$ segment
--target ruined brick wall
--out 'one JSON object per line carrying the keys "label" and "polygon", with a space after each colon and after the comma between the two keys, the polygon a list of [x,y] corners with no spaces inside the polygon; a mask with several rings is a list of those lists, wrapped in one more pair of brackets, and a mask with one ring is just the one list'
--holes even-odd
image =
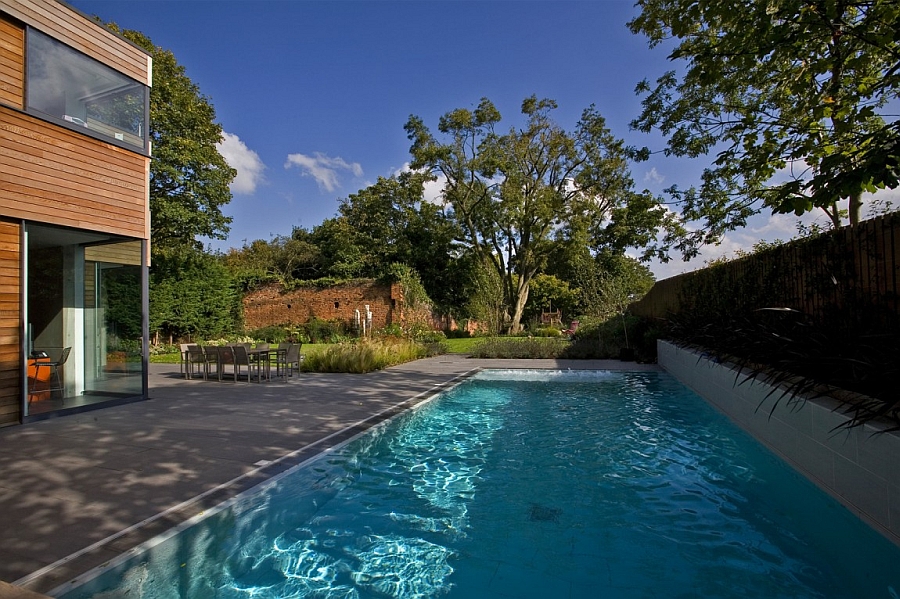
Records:
{"label": "ruined brick wall", "polygon": [[248,292],[243,299],[245,330],[252,330],[272,325],[291,325],[307,323],[313,317],[324,320],[341,320],[349,325],[355,322],[355,312],[357,308],[364,316],[366,304],[373,314],[372,324],[375,329],[400,321],[397,308],[402,298],[397,284],[390,285],[369,280],[361,280],[325,288],[300,288],[284,292],[280,284],[273,283]]}

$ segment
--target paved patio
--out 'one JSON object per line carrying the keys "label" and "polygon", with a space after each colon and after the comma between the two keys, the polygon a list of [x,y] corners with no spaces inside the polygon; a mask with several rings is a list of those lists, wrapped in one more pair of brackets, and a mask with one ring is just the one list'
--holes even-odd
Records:
{"label": "paved patio", "polygon": [[[191,517],[235,495],[451,385],[480,368],[658,369],[654,366],[614,361],[473,360],[457,354],[426,359],[364,375],[303,373],[284,381],[255,384],[182,379],[177,366],[151,364],[149,401],[108,408],[0,430],[0,531],[0,579],[43,594]],[[0,583],[0,599],[32,596]]]}

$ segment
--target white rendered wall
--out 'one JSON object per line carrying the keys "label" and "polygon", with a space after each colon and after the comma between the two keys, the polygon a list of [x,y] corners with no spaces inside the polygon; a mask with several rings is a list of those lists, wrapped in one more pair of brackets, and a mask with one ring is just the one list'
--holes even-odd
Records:
{"label": "white rendered wall", "polygon": [[776,398],[782,394],[777,391],[766,399],[773,386],[757,381],[748,381],[740,384],[746,377],[737,378],[735,369],[664,341],[658,341],[658,363],[667,371],[729,417],[742,428],[896,544],[900,545],[900,435],[895,433],[875,434],[879,429],[870,425],[832,432],[834,428],[847,420],[846,416],[833,411],[838,402],[827,398],[808,401],[801,405],[782,399],[774,412],[770,414]]}

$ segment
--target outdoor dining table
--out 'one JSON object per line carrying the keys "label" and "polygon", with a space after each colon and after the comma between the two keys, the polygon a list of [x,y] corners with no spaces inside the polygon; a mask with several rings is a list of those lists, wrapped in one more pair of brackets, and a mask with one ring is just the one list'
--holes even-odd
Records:
{"label": "outdoor dining table", "polygon": [[281,359],[279,358],[286,357],[287,349],[274,347],[272,348],[252,348],[247,350],[248,355],[252,357],[255,356],[261,372],[261,368],[264,363],[265,367],[265,374],[266,380],[271,380],[271,375],[272,361],[274,358],[276,371],[276,377],[286,378],[280,367]]}
{"label": "outdoor dining table", "polygon": [[256,381],[271,380],[271,373],[274,360],[275,376],[286,380],[287,370],[281,367],[286,362],[288,349],[284,347],[254,348],[241,346],[246,353],[245,360],[238,364],[235,349],[241,344],[228,344],[224,347],[209,346],[203,347],[186,345],[182,355],[182,367],[184,371],[185,378],[192,378],[193,370],[195,365],[202,365],[204,380],[208,379],[210,367],[214,367],[218,379],[222,380],[224,366],[229,365],[236,369],[246,365],[248,369],[247,377],[250,382],[254,380],[253,368],[256,367]]}

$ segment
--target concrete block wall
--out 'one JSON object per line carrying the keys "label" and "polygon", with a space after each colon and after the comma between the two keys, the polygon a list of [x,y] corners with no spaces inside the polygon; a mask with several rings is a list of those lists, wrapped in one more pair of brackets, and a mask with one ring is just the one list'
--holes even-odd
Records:
{"label": "concrete block wall", "polygon": [[742,382],[746,376],[738,376],[731,366],[719,363],[694,351],[681,348],[664,341],[658,341],[658,359],[660,366],[725,414],[742,428],[896,544],[900,546],[900,435],[895,433],[873,434],[879,431],[878,425],[868,425],[848,430],[833,431],[848,418],[835,410],[839,402],[826,398],[811,400],[802,404],[782,399],[772,412],[775,399],[781,396],[780,390],[769,395],[773,387],[767,383],[756,381]]}

